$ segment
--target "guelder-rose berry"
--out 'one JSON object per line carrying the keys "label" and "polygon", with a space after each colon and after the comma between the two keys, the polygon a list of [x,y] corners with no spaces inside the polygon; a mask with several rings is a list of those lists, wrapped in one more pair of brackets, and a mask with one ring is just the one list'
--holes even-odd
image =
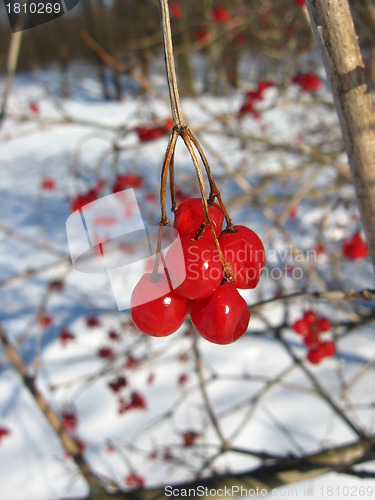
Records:
{"label": "guelder-rose berry", "polygon": [[235,279],[234,281],[236,288],[243,289],[255,288],[259,281],[265,266],[265,251],[262,242],[256,233],[247,227],[239,225],[240,226],[234,226],[235,232],[231,232],[227,230],[223,231],[219,239],[219,243],[224,255],[225,261],[231,263],[235,274]]}
{"label": "guelder-rose berry", "polygon": [[309,332],[309,324],[304,320],[306,319],[302,319],[295,321],[295,323],[293,325],[293,330],[298,334],[303,335],[307,335]]}
{"label": "guelder-rose berry", "polygon": [[188,303],[187,299],[178,295],[173,291],[171,291],[165,275],[156,274],[154,280],[153,273],[145,273],[134,288],[131,299],[131,313],[133,321],[138,328],[143,332],[149,335],[157,337],[167,336],[175,332],[182,324],[186,316]]}
{"label": "guelder-rose berry", "polygon": [[[196,232],[201,226],[203,222],[204,216],[202,200],[201,198],[192,198],[181,203],[176,210],[173,226],[179,233],[180,237],[185,236],[191,238],[195,236]],[[212,221],[213,227],[218,238],[220,235],[224,219],[224,216],[220,207],[220,206],[215,203],[208,208],[209,215]],[[205,238],[212,239],[211,232],[207,224],[204,232],[201,234],[200,239]]]}
{"label": "guelder-rose berry", "polygon": [[343,255],[348,259],[352,260],[365,258],[369,256],[369,252],[368,247],[366,241],[362,239],[360,232],[356,232],[352,237],[353,238],[344,239],[343,244]]}
{"label": "guelder-rose berry", "polygon": [[230,21],[231,17],[228,11],[224,8],[220,6],[218,6],[213,9],[213,12],[212,17],[214,22],[219,23],[226,23]]}
{"label": "guelder-rose berry", "polygon": [[326,357],[330,357],[335,355],[335,343],[332,341],[323,341],[320,334],[327,332],[331,329],[331,321],[327,318],[318,316],[314,311],[309,310],[304,313],[302,318],[294,322],[293,329],[297,334],[303,335],[303,342],[309,350],[307,356],[308,361],[313,364],[318,364]]}
{"label": "guelder-rose berry", "polygon": [[248,306],[246,302],[241,296],[234,285],[225,283],[221,286],[208,298],[194,301],[191,312],[191,320],[198,333],[207,340],[213,343],[220,344],[229,344],[239,339],[247,330],[250,318],[250,314]]}
{"label": "guelder-rose berry", "polygon": [[315,92],[319,90],[322,86],[321,81],[318,76],[311,72],[307,72],[305,73],[300,73],[296,75],[292,78],[292,82],[298,85],[302,92]]}
{"label": "guelder-rose berry", "polygon": [[[190,299],[199,299],[204,298],[212,294],[215,289],[218,288],[223,278],[223,270],[217,250],[213,240],[206,239],[194,240],[185,237],[180,239],[181,246],[174,243],[167,252],[165,260],[167,268],[177,280],[180,285],[175,289],[175,293],[180,296]],[[181,247],[183,252],[184,262],[182,262],[181,253]]]}

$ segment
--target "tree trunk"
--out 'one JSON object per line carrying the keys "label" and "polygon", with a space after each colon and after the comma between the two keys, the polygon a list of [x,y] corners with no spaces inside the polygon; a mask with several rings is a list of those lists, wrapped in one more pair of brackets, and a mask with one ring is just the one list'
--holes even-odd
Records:
{"label": "tree trunk", "polygon": [[339,117],[344,143],[348,157],[362,221],[373,263],[375,268],[375,117],[374,108],[367,84],[365,80],[365,70],[359,47],[348,0],[306,0],[307,7],[314,33],[320,47],[324,63],[333,94],[336,109]]}

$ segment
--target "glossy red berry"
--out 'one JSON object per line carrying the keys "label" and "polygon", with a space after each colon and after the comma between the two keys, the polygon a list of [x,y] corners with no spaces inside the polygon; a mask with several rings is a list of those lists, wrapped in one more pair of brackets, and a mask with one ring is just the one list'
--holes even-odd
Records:
{"label": "glossy red berry", "polygon": [[308,361],[313,364],[318,364],[322,361],[324,357],[324,353],[322,348],[321,347],[321,346],[316,347],[318,348],[313,349],[308,352],[307,357]]}
{"label": "glossy red berry", "polygon": [[295,323],[293,325],[293,330],[298,334],[303,335],[307,335],[309,332],[309,324],[304,320],[306,319],[302,319],[295,321]]}
{"label": "glossy red berry", "polygon": [[331,357],[335,355],[336,353],[335,343],[332,341],[326,341],[328,342],[324,342],[321,344],[321,348],[324,354],[324,356],[329,357]]}
{"label": "glossy red berry", "polygon": [[235,287],[231,284],[224,284],[217,289],[211,296],[205,299],[194,301],[192,306],[191,315],[191,319],[194,326],[200,335],[209,341],[218,344],[229,344],[239,339],[247,330],[250,318],[250,314],[248,306]]}
{"label": "glossy red berry", "polygon": [[[218,288],[223,278],[223,271],[218,252],[213,241],[208,239],[192,240],[186,237],[180,239],[181,247],[176,244],[172,245],[166,255],[166,266],[169,272],[176,278],[177,282],[182,284],[175,289],[175,293],[180,296],[190,299],[199,299],[204,298],[212,294],[215,289]],[[180,252],[182,247],[184,262],[182,262],[181,253]]]}
{"label": "glossy red berry", "polygon": [[317,322],[318,328],[320,332],[326,332],[330,330],[331,328],[331,321],[327,318],[323,317],[319,317],[317,320]]}
{"label": "glossy red berry", "polygon": [[[181,203],[176,210],[173,226],[178,232],[181,237],[185,236],[191,238],[195,238],[196,232],[202,225],[204,216],[202,200],[201,198],[192,198]],[[220,235],[224,219],[224,217],[220,206],[215,203],[208,209],[217,238]],[[207,238],[212,239],[211,231],[207,225],[205,230],[201,235],[200,239]]]}
{"label": "glossy red berry", "polygon": [[305,312],[303,318],[307,324],[311,326],[312,325],[316,323],[317,319],[317,314],[313,311],[309,310]]}
{"label": "glossy red berry", "polygon": [[265,264],[265,251],[262,242],[256,233],[247,227],[239,225],[234,227],[236,232],[223,231],[219,239],[219,243],[224,255],[225,261],[231,263],[235,274],[235,284],[236,288],[244,289],[255,288],[260,280]]}
{"label": "glossy red berry", "polygon": [[178,295],[170,290],[169,284],[165,275],[157,274],[155,282],[152,273],[148,273],[143,275],[133,291],[131,299],[131,312],[132,318],[136,326],[143,332],[149,335],[157,337],[168,336],[177,330],[182,324],[186,316],[188,303],[187,299]]}

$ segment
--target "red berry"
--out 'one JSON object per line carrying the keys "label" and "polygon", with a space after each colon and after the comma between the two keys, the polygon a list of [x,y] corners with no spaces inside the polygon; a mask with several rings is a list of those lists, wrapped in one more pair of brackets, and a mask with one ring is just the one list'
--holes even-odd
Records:
{"label": "red berry", "polygon": [[56,183],[54,179],[50,178],[47,178],[43,180],[41,185],[42,189],[52,191],[55,189],[56,185]]}
{"label": "red berry", "polygon": [[369,252],[367,244],[362,238],[360,232],[356,232],[352,238],[346,239],[343,242],[343,253],[346,258],[353,260],[358,259],[365,258],[369,256]]}
{"label": "red berry", "polygon": [[328,341],[321,344],[321,348],[325,356],[330,357],[334,356],[336,353],[335,343],[332,341]]}
{"label": "red berry", "polygon": [[189,379],[189,375],[186,373],[182,373],[178,378],[178,384],[179,386],[183,386],[187,383]]}
{"label": "red berry", "polygon": [[248,306],[235,287],[231,284],[226,283],[218,288],[211,296],[205,299],[194,301],[191,313],[191,319],[194,326],[200,335],[209,341],[218,344],[228,344],[234,342],[240,338],[247,330],[250,318],[250,314]]}
{"label": "red berry", "polygon": [[136,127],[135,130],[137,134],[140,141],[141,142],[147,142],[155,140],[161,137],[166,133],[166,129],[164,127],[160,126],[139,126],[141,127]]}
{"label": "red berry", "polygon": [[208,42],[211,36],[209,31],[207,29],[203,28],[200,28],[195,31],[194,36],[195,41],[203,44]]}
{"label": "red berry", "polygon": [[118,413],[120,414],[124,413],[129,410],[134,409],[146,409],[147,407],[145,398],[140,394],[135,391],[131,393],[130,400],[126,400],[120,399],[119,402],[119,406]]}
{"label": "red berry", "polygon": [[60,332],[59,336],[60,342],[63,344],[61,345],[65,345],[71,341],[75,340],[75,335],[67,330],[64,330]]}
{"label": "red berry", "polygon": [[115,379],[109,382],[108,385],[111,390],[116,393],[120,391],[123,388],[127,386],[127,381],[125,377],[124,376],[120,376]]}
{"label": "red berry", "polygon": [[318,347],[314,349],[309,351],[307,357],[308,361],[313,364],[319,364],[322,360],[324,357],[324,353],[320,346],[318,346]]}
{"label": "red berry", "polygon": [[319,78],[315,74],[311,72],[301,73],[296,75],[292,78],[292,82],[300,86],[302,92],[313,92],[318,90],[321,88],[322,84]]}
{"label": "red berry", "polygon": [[171,2],[169,6],[170,12],[172,18],[181,18],[183,14],[182,8],[180,6],[177,2]]}
{"label": "red berry", "polygon": [[[195,236],[196,232],[202,225],[204,216],[202,200],[201,198],[193,198],[181,203],[176,210],[173,226],[179,233],[180,237],[185,236],[191,238]],[[224,219],[224,217],[220,206],[214,203],[208,210],[217,237],[221,236],[220,235]],[[204,232],[201,235],[200,239],[205,238],[212,239],[211,232],[207,224]]]}
{"label": "red berry", "polygon": [[142,487],[145,483],[145,481],[144,477],[141,476],[134,473],[127,475],[125,479],[125,484],[133,488],[138,488]]}
{"label": "red berry", "polygon": [[75,199],[72,201],[71,208],[72,212],[73,212],[80,209],[84,206],[96,200],[97,198],[97,194],[94,189],[89,191],[89,192],[82,194],[77,195]]}
{"label": "red berry", "polygon": [[88,316],[86,319],[86,323],[87,327],[92,328],[98,326],[100,326],[100,319],[96,316]]}
{"label": "red berry", "polygon": [[120,335],[114,330],[110,330],[108,333],[108,338],[111,340],[115,341],[119,341],[120,339]]}
{"label": "red berry", "polygon": [[187,447],[192,446],[199,437],[201,437],[201,433],[191,430],[190,430],[182,433],[182,436],[184,444]]}
{"label": "red berry", "polygon": [[29,109],[31,113],[35,115],[39,115],[40,113],[40,107],[38,103],[34,102],[30,102],[29,105]]}
{"label": "red berry", "polygon": [[309,332],[309,325],[304,319],[300,319],[300,320],[295,321],[293,325],[293,330],[297,333],[301,335],[307,335]]}
{"label": "red berry", "polygon": [[[166,255],[165,261],[168,270],[176,279],[180,285],[175,289],[175,293],[180,296],[190,299],[199,299],[207,297],[212,294],[215,289],[218,288],[223,278],[223,271],[218,252],[213,241],[208,239],[192,240],[185,237],[171,246]],[[183,260],[181,254],[181,247],[183,254]]]}
{"label": "red berry", "polygon": [[305,0],[294,0],[295,5],[299,7],[305,7]]}
{"label": "red berry", "polygon": [[262,243],[257,234],[250,229],[244,226],[234,226],[236,232],[223,231],[219,239],[219,243],[224,255],[225,261],[231,263],[235,274],[235,284],[236,288],[244,289],[255,288],[260,280],[265,264],[265,251]]}
{"label": "red berry", "polygon": [[11,432],[8,428],[4,427],[0,427],[0,445],[1,443],[3,438],[4,438],[10,435],[11,433]]}
{"label": "red berry", "polygon": [[331,321],[327,318],[323,317],[319,317],[317,320],[317,322],[318,328],[320,332],[326,332],[330,330],[331,328]]}
{"label": "red berry", "polygon": [[39,323],[43,328],[47,328],[49,326],[53,323],[53,319],[52,317],[48,315],[44,315],[42,314],[39,318]]}
{"label": "red berry", "polygon": [[117,175],[114,186],[113,185],[112,192],[115,193],[121,191],[125,189],[133,187],[134,188],[138,188],[142,187],[144,179],[143,176],[139,175],[139,176],[129,173],[130,174],[118,175]]}
{"label": "red berry", "polygon": [[226,9],[220,6],[218,6],[213,9],[213,20],[218,23],[227,23],[231,19],[230,15]]}
{"label": "red berry", "polygon": [[157,274],[154,282],[152,273],[148,273],[143,275],[133,291],[131,299],[131,310],[132,318],[136,326],[143,332],[149,335],[158,337],[167,336],[176,331],[182,324],[186,316],[187,310],[187,299],[178,295],[170,290],[169,284],[165,275]]}
{"label": "red berry", "polygon": [[103,358],[107,359],[112,358],[116,355],[115,354],[112,348],[108,347],[101,347],[97,352],[97,356]]}
{"label": "red berry", "polygon": [[309,310],[305,312],[303,318],[306,322],[310,326],[315,324],[318,318],[315,312],[310,310]]}
{"label": "red berry", "polygon": [[306,335],[305,335],[303,340],[305,345],[310,349],[314,349],[318,347],[320,343],[318,338],[317,335],[309,333]]}
{"label": "red berry", "polygon": [[72,410],[67,410],[62,413],[62,415],[61,422],[63,427],[71,432],[74,432],[77,426],[77,417],[76,413]]}

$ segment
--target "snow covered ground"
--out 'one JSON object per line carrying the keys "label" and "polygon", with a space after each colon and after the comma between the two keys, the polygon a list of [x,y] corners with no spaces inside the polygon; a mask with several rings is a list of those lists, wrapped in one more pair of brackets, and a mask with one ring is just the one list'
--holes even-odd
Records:
{"label": "snow covered ground", "polygon": [[[18,76],[9,100],[8,117],[0,132],[1,203],[0,208],[0,282],[1,324],[55,412],[71,422],[72,433],[83,445],[85,456],[96,473],[116,481],[123,490],[131,486],[132,474],[150,487],[196,478],[204,463],[203,476],[217,472],[244,471],[260,465],[259,453],[300,456],[354,441],[358,437],[352,427],[373,435],[375,431],[374,392],[374,303],[320,300],[305,296],[287,301],[275,301],[253,310],[248,332],[235,345],[216,346],[194,336],[187,322],[176,334],[164,339],[149,338],[135,331],[127,311],[119,312],[105,273],[80,273],[71,264],[65,226],[74,199],[102,182],[101,196],[108,194],[117,174],[142,176],[142,186],[135,191],[145,225],[157,225],[160,219],[158,200],[160,170],[168,137],[141,144],[133,127],[169,118],[168,103],[154,98],[146,99],[129,90],[122,102],[101,102],[98,84],[85,67],[75,78],[71,97],[61,102],[56,96],[59,75],[53,70]],[[302,93],[296,84],[283,92],[270,87],[257,105],[259,120],[248,114],[240,121],[236,115],[243,102],[243,91],[216,98],[208,96],[182,102],[191,130],[196,131],[235,223],[247,224],[261,236],[267,250],[267,267],[258,289],[242,293],[250,306],[274,296],[304,290],[360,289],[374,286],[370,259],[348,260],[342,255],[342,241],[360,229],[354,194],[340,142],[337,121],[326,85],[316,94]],[[0,349],[0,428],[10,430],[0,441],[0,500],[37,500],[80,497],[87,493],[87,486],[5,356]],[[331,473],[283,488],[269,496],[325,498],[374,498],[375,481]],[[290,326],[309,308],[330,319],[333,326],[328,336],[336,341],[337,355],[316,366],[306,362],[306,348]],[[186,149],[179,143],[176,153],[176,184],[185,196],[198,196],[193,168]],[[201,376],[206,380],[207,394],[223,435],[233,448],[249,450],[247,454],[232,451],[215,457],[221,446],[220,437],[209,416],[201,388]],[[316,390],[319,383],[340,411],[336,411]],[[166,94],[161,75],[153,82]],[[61,291],[49,285],[56,281],[64,283]],[[321,162],[315,153],[318,148],[325,156]],[[224,125],[217,117],[232,116]],[[374,471],[374,462],[360,468]],[[125,387],[109,388],[116,381]]]}

